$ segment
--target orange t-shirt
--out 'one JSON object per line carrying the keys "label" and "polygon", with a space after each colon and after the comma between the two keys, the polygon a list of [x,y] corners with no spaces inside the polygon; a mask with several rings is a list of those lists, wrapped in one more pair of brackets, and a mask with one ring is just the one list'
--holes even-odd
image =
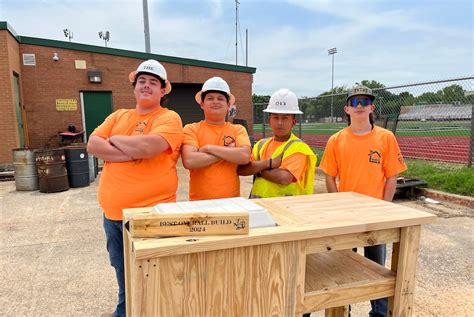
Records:
{"label": "orange t-shirt", "polygon": [[98,200],[107,218],[113,220],[122,220],[122,209],[152,206],[158,203],[175,201],[178,181],[177,177],[176,164],[183,137],[182,122],[178,114],[166,108],[161,108],[144,115],[137,114],[135,109],[121,109],[109,115],[106,119],[92,134],[106,139],[114,135],[125,135],[129,136],[144,135],[161,135],[169,144],[171,148],[154,157],[126,162],[106,162],[101,175],[98,192]]}
{"label": "orange t-shirt", "polygon": [[[304,176],[305,170],[306,170],[307,158],[305,154],[299,152],[288,156],[283,159],[281,164],[279,168],[287,170],[293,175],[293,182],[301,181]],[[262,155],[261,160],[265,160],[270,158],[277,148],[287,142],[283,142],[275,141],[273,138],[263,151]],[[252,153],[251,160],[255,160]]]}
{"label": "orange t-shirt", "polygon": [[[221,198],[236,197],[240,196],[240,181],[237,172],[237,165],[223,160],[206,167],[197,169],[190,169],[189,200],[195,200],[214,199]],[[208,144],[224,146],[224,143],[234,139],[236,147],[250,146],[250,141],[247,133],[244,127],[240,125],[235,125],[227,122],[223,125],[212,125],[203,120],[196,123],[187,124],[184,128],[184,137],[183,144],[192,146],[199,148]]]}
{"label": "orange t-shirt", "polygon": [[351,191],[382,199],[384,192],[386,179],[401,173],[407,169],[395,137],[391,132],[375,125],[371,132],[365,135],[361,136],[352,133],[349,126],[331,136],[327,143],[321,163],[320,168],[327,174],[331,176],[339,176],[339,180],[338,191],[343,192]]}

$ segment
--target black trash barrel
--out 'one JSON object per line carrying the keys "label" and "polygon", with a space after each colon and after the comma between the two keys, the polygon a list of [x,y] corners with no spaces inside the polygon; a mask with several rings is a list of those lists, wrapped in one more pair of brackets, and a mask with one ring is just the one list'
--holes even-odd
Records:
{"label": "black trash barrel", "polygon": [[47,150],[38,150],[34,152],[39,181],[39,191],[45,193],[53,193],[68,190],[69,186],[66,167],[65,157],[63,149],[51,149]]}
{"label": "black trash barrel", "polygon": [[89,169],[89,161],[88,154],[85,147],[72,146],[70,147],[65,147],[64,151],[66,159],[66,165],[70,187],[72,188],[89,186],[90,182]]}

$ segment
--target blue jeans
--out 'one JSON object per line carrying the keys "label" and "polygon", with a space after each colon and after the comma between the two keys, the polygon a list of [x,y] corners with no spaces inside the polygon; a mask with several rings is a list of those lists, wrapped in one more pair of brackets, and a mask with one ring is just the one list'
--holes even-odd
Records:
{"label": "blue jeans", "polygon": [[[386,253],[386,244],[380,245],[370,246],[364,247],[364,256],[369,259],[385,267]],[[372,300],[370,301],[372,310],[369,313],[368,317],[386,317],[388,312],[388,298],[381,298],[383,299]],[[349,316],[351,316],[351,306],[349,306]],[[353,251],[357,253],[357,248],[354,248]]]}
{"label": "blue jeans", "polygon": [[[364,247],[364,256],[369,259],[385,267],[386,253],[386,245],[384,244],[379,245]],[[370,300],[372,309],[369,313],[370,317],[387,317],[388,302],[388,298],[381,298],[383,299]]]}
{"label": "blue jeans", "polygon": [[115,270],[119,288],[118,299],[118,303],[114,315],[116,317],[126,317],[125,294],[124,262],[123,242],[122,221],[116,221],[107,219],[104,214],[103,225],[106,236],[106,244],[111,265]]}

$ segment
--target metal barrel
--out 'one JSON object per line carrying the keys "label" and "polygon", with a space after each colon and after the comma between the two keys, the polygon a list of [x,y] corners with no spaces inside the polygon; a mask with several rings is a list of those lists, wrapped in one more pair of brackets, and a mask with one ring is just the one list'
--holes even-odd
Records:
{"label": "metal barrel", "polygon": [[89,167],[89,161],[88,154],[85,147],[73,146],[69,146],[64,148],[65,157],[69,183],[70,187],[73,188],[89,186],[90,182]]}
{"label": "metal barrel", "polygon": [[18,148],[12,150],[13,154],[13,160],[15,179],[16,191],[32,191],[38,189],[38,178],[34,156],[34,150],[29,149],[25,148]]}
{"label": "metal barrel", "polygon": [[90,183],[94,182],[96,177],[95,170],[95,159],[93,155],[89,153],[89,158],[88,162],[89,168],[89,181]]}
{"label": "metal barrel", "polygon": [[39,178],[39,191],[45,193],[53,193],[68,190],[69,186],[66,167],[65,157],[63,149],[50,149],[48,150],[38,150],[34,152],[37,170]]}

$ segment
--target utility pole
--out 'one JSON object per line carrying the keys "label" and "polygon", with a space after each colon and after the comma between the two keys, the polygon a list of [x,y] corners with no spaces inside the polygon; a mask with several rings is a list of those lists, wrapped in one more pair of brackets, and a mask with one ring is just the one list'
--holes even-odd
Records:
{"label": "utility pole", "polygon": [[246,66],[248,66],[248,29],[246,29]]}
{"label": "utility pole", "polygon": [[145,51],[146,53],[150,53],[151,52],[150,45],[150,39],[149,24],[148,11],[148,7],[147,0],[142,0],[143,8],[144,31],[145,41]]}
{"label": "utility pole", "polygon": [[235,8],[236,12],[235,17],[235,57],[236,61],[235,62],[237,66],[238,64],[238,7],[240,3],[238,0],[235,0]]}

